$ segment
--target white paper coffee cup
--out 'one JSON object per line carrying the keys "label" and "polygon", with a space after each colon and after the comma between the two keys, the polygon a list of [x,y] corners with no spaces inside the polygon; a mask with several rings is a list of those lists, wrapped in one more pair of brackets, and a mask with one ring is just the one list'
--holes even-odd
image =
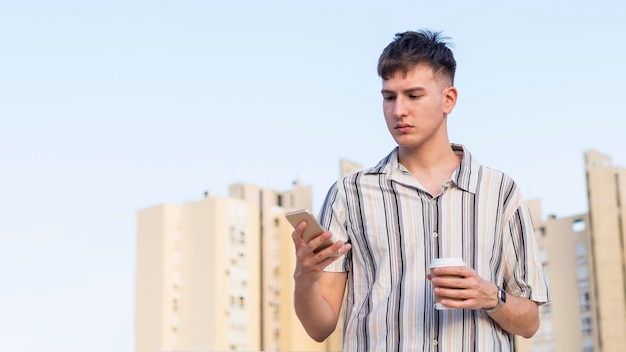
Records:
{"label": "white paper coffee cup", "polygon": [[[462,258],[452,257],[447,258],[433,258],[429,266],[431,277],[438,277],[433,272],[434,268],[442,267],[461,266],[466,266],[466,265]],[[434,301],[435,299],[434,308],[439,310],[454,309],[445,306],[441,303],[441,299],[438,295],[434,295]]]}

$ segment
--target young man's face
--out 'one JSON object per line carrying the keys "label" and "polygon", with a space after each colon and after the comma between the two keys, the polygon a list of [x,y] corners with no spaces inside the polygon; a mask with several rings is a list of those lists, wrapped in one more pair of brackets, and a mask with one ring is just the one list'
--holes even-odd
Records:
{"label": "young man's face", "polygon": [[383,81],[382,93],[383,97],[383,110],[387,126],[397,144],[402,148],[416,148],[425,147],[432,143],[442,142],[449,143],[447,135],[446,116],[453,110],[457,94],[456,90],[442,74],[436,74],[430,66],[425,64],[419,64],[405,74],[400,70],[388,79]]}

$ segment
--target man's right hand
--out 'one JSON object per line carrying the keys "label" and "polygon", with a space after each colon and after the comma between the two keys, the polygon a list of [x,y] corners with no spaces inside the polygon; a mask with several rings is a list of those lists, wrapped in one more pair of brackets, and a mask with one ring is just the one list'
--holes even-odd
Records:
{"label": "man's right hand", "polygon": [[333,236],[330,232],[325,232],[307,243],[302,238],[302,234],[307,225],[303,220],[292,233],[292,237],[296,252],[296,266],[294,274],[295,285],[294,296],[294,304],[296,313],[304,328],[313,339],[319,342],[324,341],[335,329],[338,321],[346,285],[347,273],[343,272],[324,272],[324,268],[351,249],[351,245],[338,240],[330,246],[317,252],[313,251],[321,244]]}
{"label": "man's right hand", "polygon": [[332,233],[327,231],[312,239],[308,243],[303,240],[302,235],[306,227],[306,221],[302,221],[292,232],[292,238],[295,246],[296,254],[296,268],[294,274],[297,285],[300,280],[310,283],[318,281],[325,267],[350,250],[351,245],[347,244],[340,240],[335,242],[330,246],[315,253],[315,249],[332,237]]}

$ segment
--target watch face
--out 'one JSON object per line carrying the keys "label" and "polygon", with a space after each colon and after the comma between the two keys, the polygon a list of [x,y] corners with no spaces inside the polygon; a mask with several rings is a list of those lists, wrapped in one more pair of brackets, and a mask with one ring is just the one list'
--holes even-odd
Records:
{"label": "watch face", "polygon": [[506,302],[506,292],[501,288],[499,288],[499,293],[500,299],[502,302]]}

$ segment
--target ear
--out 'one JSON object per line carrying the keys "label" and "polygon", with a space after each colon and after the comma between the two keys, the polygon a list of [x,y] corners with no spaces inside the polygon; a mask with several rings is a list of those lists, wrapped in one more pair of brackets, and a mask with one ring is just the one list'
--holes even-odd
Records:
{"label": "ear", "polygon": [[457,89],[453,86],[449,86],[443,89],[442,95],[443,93],[444,112],[446,115],[451,113],[455,107],[458,95],[458,93]]}

